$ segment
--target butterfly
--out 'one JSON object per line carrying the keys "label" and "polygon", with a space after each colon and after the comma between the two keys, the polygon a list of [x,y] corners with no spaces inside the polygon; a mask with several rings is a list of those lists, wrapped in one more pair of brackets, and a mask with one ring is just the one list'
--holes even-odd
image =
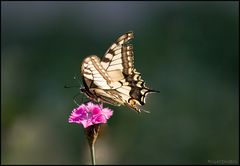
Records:
{"label": "butterfly", "polygon": [[149,89],[141,78],[141,74],[134,69],[134,59],[133,46],[128,42],[135,37],[131,31],[124,34],[117,39],[109,48],[101,59],[98,56],[94,55],[89,56],[84,59],[81,65],[81,73],[83,80],[83,84],[84,86],[80,88],[81,92],[83,93],[91,100],[98,102],[106,103],[117,106],[124,105],[138,112],[141,112],[141,108],[146,102],[146,97],[149,93],[158,92],[158,91]]}

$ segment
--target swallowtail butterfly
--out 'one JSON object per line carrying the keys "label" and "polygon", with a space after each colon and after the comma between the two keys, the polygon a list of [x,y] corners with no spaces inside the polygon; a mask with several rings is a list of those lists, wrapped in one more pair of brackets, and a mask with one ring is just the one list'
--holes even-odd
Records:
{"label": "swallowtail butterfly", "polygon": [[146,97],[149,93],[156,92],[160,92],[158,91],[149,89],[141,78],[141,74],[134,69],[134,62],[133,45],[129,44],[129,40],[133,39],[133,32],[127,32],[118,38],[111,46],[106,52],[102,59],[95,55],[89,56],[83,60],[81,67],[81,73],[83,77],[83,83],[84,87],[80,88],[81,92],[83,92],[89,99],[97,102],[101,102],[119,106],[121,105],[125,105],[138,112],[142,112],[141,111],[140,107],[144,105]]}

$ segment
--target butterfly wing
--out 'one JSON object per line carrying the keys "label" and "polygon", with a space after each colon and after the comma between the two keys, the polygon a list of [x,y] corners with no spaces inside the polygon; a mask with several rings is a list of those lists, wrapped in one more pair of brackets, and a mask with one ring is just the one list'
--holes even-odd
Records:
{"label": "butterfly wing", "polygon": [[121,71],[122,74],[128,75],[132,74],[133,68],[134,57],[133,52],[133,46],[130,44],[128,44],[129,40],[134,39],[133,32],[127,32],[127,33],[119,37],[111,46],[106,52],[104,56],[101,61],[101,63],[104,69],[111,75],[111,73],[116,73],[116,71]]}
{"label": "butterfly wing", "polygon": [[[146,97],[149,93],[154,92],[159,92],[150,89],[146,87],[143,79],[141,79],[141,75],[134,67],[134,58],[133,47],[129,42],[130,40],[134,38],[134,36],[133,32],[128,32],[118,38],[110,47],[106,52],[104,57],[102,59],[101,63],[102,65],[106,70],[110,77],[114,78],[115,81],[119,81],[120,82],[122,86],[117,88],[116,89],[122,97],[126,104],[132,108],[136,109],[134,110],[139,110],[140,107],[146,103]],[[119,72],[122,73],[122,77],[117,77],[115,76],[115,72],[119,76]]]}
{"label": "butterfly wing", "polygon": [[104,69],[100,63],[100,61],[98,57],[93,55],[94,56],[90,56],[84,59],[81,68],[81,72],[85,81],[86,82],[88,87],[96,86],[97,87],[103,89],[111,89],[110,83],[111,85],[112,80],[109,76],[105,69]]}
{"label": "butterfly wing", "polygon": [[94,55],[88,57],[84,59],[82,64],[81,67],[81,72],[83,76],[83,82],[84,86],[85,87],[80,90],[85,93],[90,99],[99,102],[103,102],[108,103],[114,105],[119,105],[123,104],[123,103],[117,93],[111,93],[114,89],[121,86],[120,82],[115,82],[111,79],[106,71],[100,63],[100,61],[98,57]]}

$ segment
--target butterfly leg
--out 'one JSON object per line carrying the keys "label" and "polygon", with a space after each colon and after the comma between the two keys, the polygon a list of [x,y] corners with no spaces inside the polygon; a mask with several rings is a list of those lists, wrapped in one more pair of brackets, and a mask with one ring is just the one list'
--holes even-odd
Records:
{"label": "butterfly leg", "polygon": [[80,106],[76,100],[76,99],[80,94],[81,93],[77,93],[73,98],[74,103],[78,106]]}

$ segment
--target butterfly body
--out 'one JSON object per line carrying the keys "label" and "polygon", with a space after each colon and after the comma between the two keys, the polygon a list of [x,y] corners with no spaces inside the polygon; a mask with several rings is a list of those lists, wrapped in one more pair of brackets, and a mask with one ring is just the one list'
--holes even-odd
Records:
{"label": "butterfly body", "polygon": [[152,92],[157,92],[159,91],[152,90],[145,86],[144,82],[141,78],[141,73],[137,72],[133,65],[134,61],[133,52],[133,46],[127,43],[129,40],[133,38],[133,32],[128,32],[117,39],[106,52],[104,56],[101,60],[98,56],[92,55],[84,59],[81,66],[81,72],[83,79],[84,88],[81,88],[81,91],[90,99],[97,102],[101,102],[119,106],[121,105],[125,105],[138,112],[142,112],[141,111],[140,107],[145,104],[145,99],[148,94]]}

